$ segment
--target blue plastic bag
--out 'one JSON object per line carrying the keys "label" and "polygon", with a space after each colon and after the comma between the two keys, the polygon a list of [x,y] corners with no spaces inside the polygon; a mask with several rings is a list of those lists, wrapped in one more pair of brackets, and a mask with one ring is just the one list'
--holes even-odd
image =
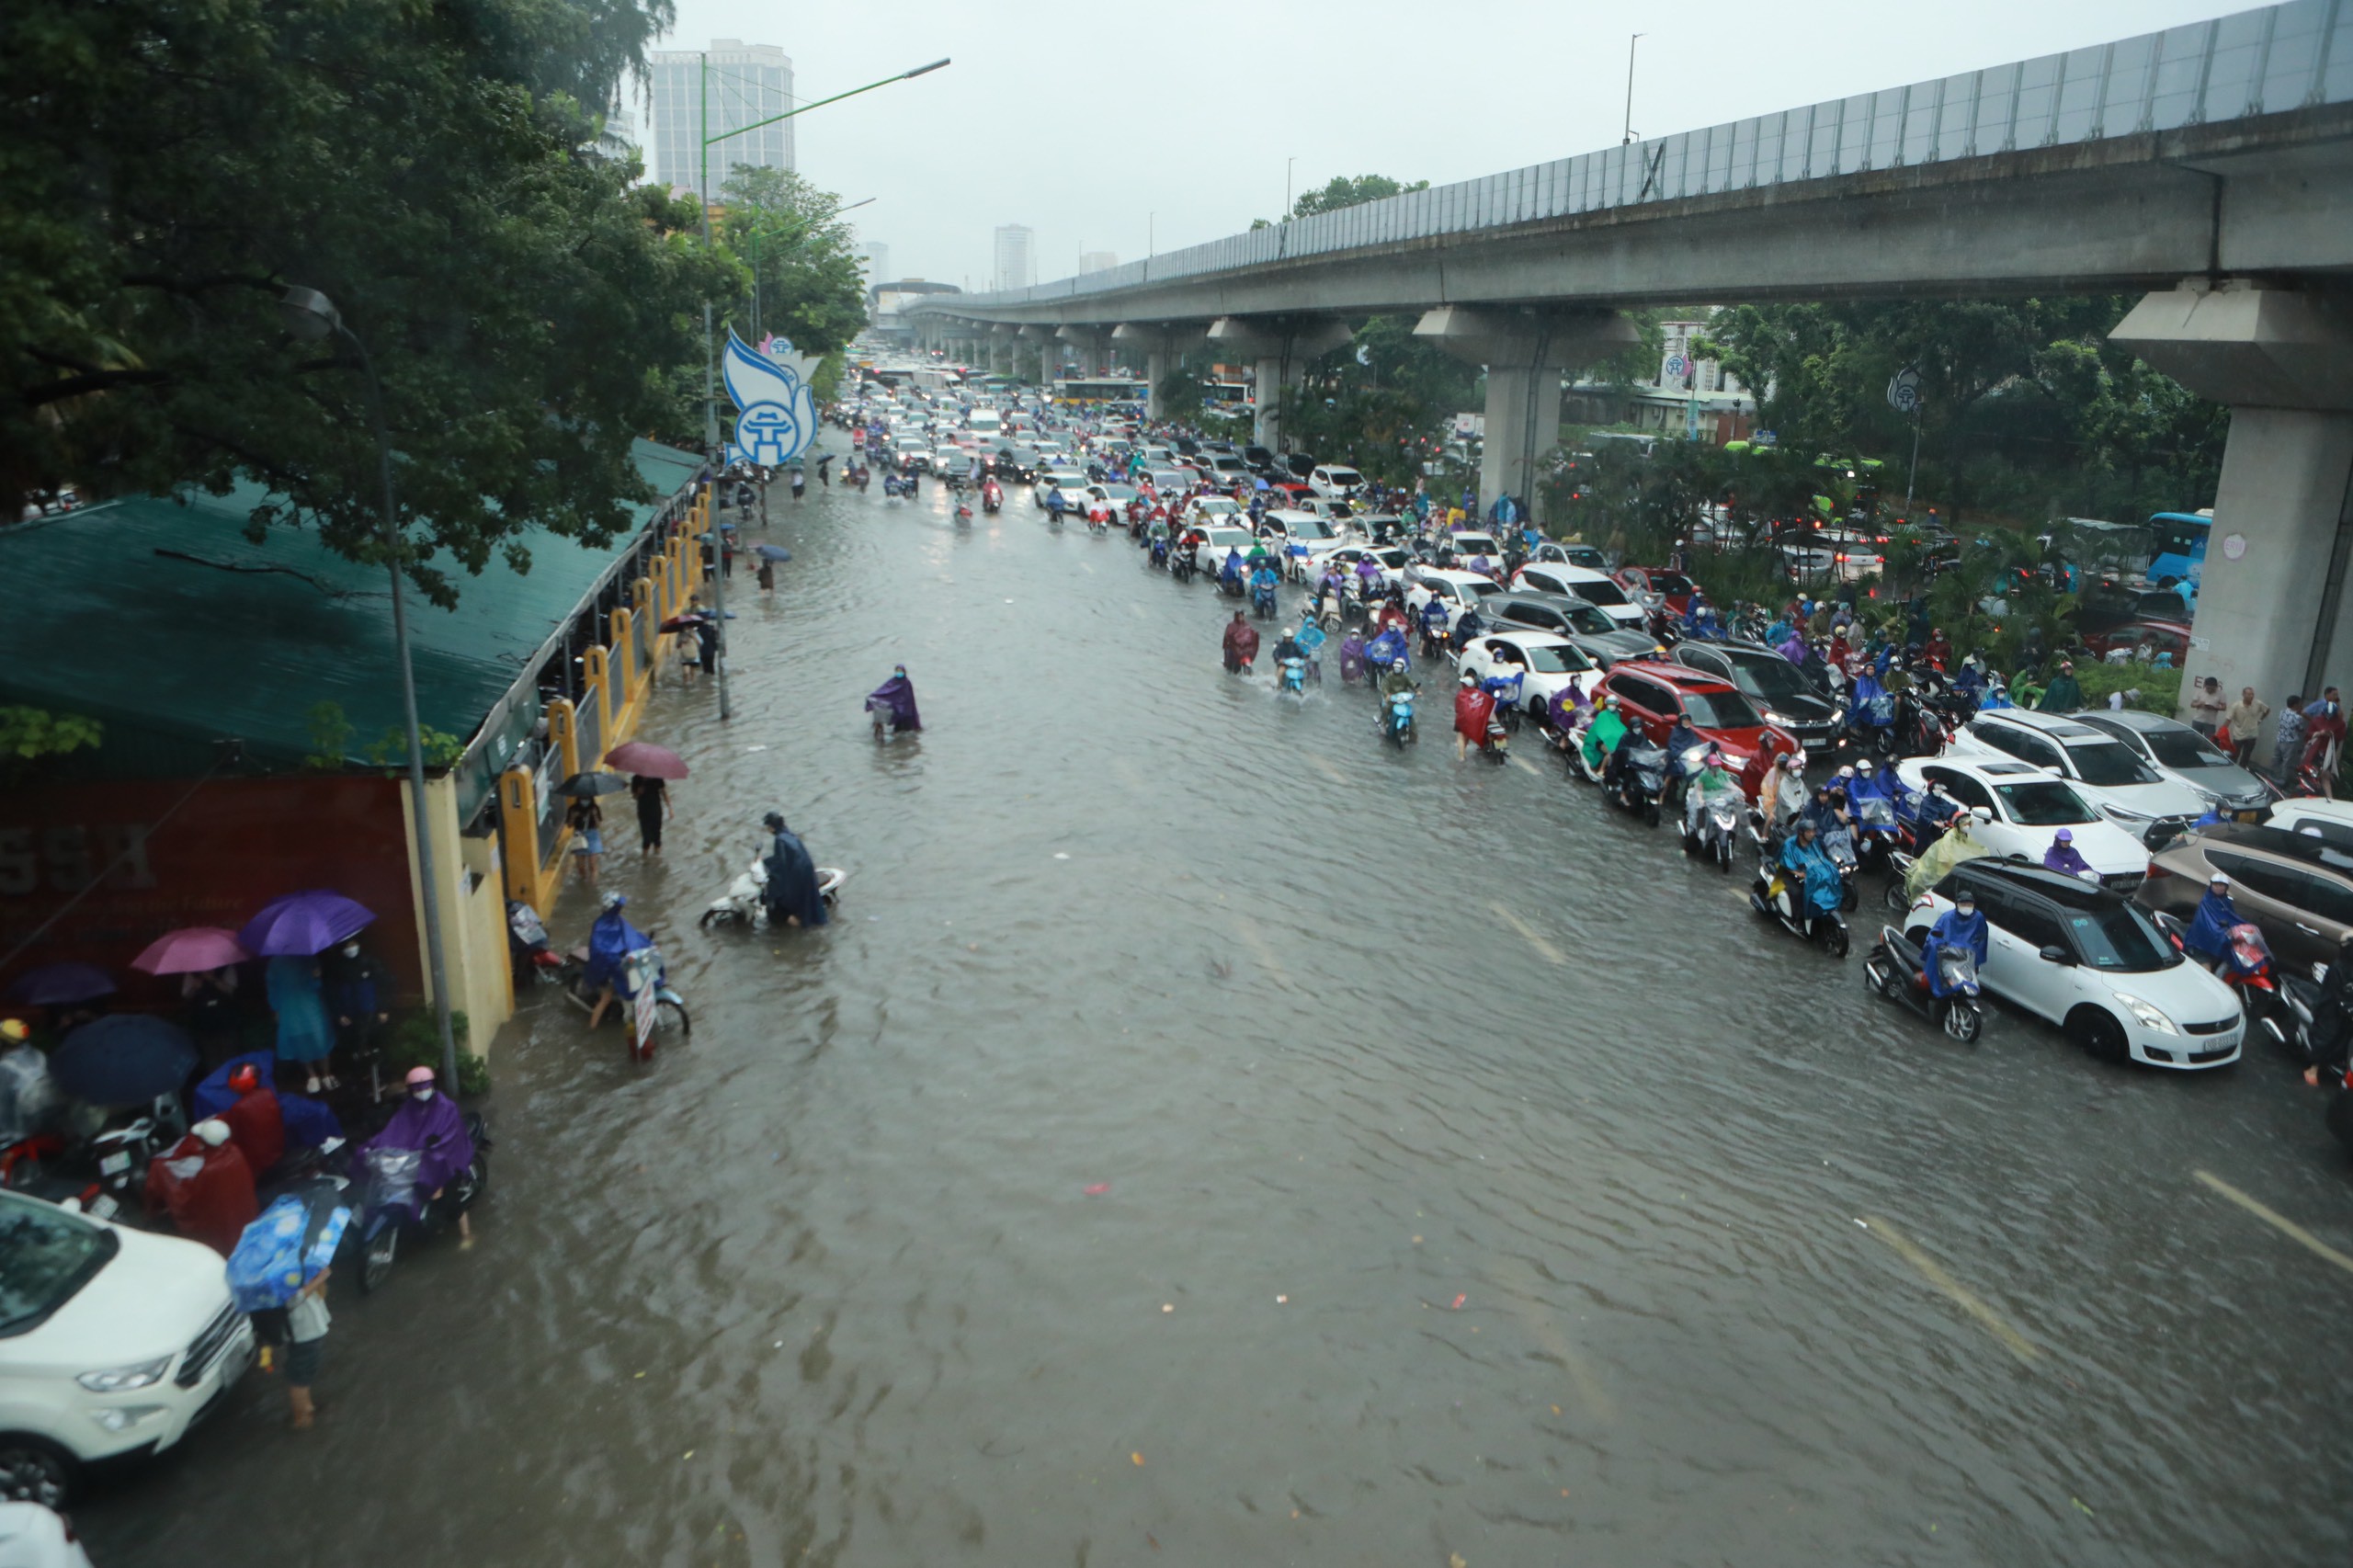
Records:
{"label": "blue plastic bag", "polygon": [[352,1212],[344,1205],[290,1193],[280,1197],[243,1232],[227,1262],[227,1278],[236,1308],[246,1312],[288,1306],[305,1283],[331,1263]]}

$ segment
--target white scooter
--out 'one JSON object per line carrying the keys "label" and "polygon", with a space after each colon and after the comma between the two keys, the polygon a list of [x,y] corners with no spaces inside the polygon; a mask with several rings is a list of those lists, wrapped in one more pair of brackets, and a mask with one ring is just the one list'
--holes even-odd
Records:
{"label": "white scooter", "polygon": [[[766,888],[765,856],[756,857],[746,869],[734,879],[725,894],[713,901],[699,919],[699,927],[706,930],[718,926],[743,926],[755,931],[765,930],[768,924],[764,896]],[[835,908],[847,873],[840,869],[818,867],[815,872],[820,897],[829,912]]]}

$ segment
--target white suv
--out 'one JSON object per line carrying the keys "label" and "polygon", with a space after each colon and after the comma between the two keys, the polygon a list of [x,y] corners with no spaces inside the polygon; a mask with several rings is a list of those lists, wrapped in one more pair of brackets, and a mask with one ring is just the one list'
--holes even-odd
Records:
{"label": "white suv", "polygon": [[119,1227],[17,1193],[0,1191],[0,1497],[61,1506],[77,1469],[87,1462],[169,1449],[250,1366],[256,1355],[251,1322],[233,1304],[221,1256],[201,1244]]}
{"label": "white suv", "polygon": [[1320,496],[1335,499],[1351,498],[1365,483],[1361,474],[1354,469],[1337,465],[1318,465],[1311,471],[1307,482],[1309,488]]}
{"label": "white suv", "polygon": [[2166,835],[2206,812],[2207,799],[2185,784],[2165,778],[2122,741],[2095,727],[2061,715],[2011,709],[1981,714],[1962,727],[1957,738],[1961,751],[2009,756],[2065,778],[2109,821],[2146,843],[2160,824],[2165,824]]}

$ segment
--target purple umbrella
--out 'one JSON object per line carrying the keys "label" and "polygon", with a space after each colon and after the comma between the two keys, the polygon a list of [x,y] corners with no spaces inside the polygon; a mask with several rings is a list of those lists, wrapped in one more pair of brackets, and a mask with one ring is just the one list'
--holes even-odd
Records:
{"label": "purple umbrella", "polygon": [[256,956],[239,943],[234,934],[223,928],[201,926],[175,930],[157,939],[132,960],[132,968],[153,974],[164,975],[207,971],[243,962]]}
{"label": "purple umbrella", "polygon": [[308,890],[274,900],[236,934],[238,941],[252,953],[262,956],[310,956],[321,953],[367,926],[376,918],[373,913],[343,895],[325,890]]}
{"label": "purple umbrella", "polygon": [[23,972],[7,991],[12,999],[32,1006],[51,1006],[91,1000],[114,994],[117,988],[105,971],[88,963],[61,962],[39,966]]}

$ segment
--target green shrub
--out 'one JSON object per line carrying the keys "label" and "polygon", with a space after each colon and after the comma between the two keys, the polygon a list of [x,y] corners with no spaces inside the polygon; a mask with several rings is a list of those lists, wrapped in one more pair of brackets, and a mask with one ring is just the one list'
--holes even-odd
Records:
{"label": "green shrub", "polygon": [[2138,696],[2127,695],[2127,708],[2171,716],[2177,713],[2182,671],[2177,668],[2158,669],[2147,665],[2133,663],[2113,665],[2077,661],[2075,676],[2089,707],[2104,707],[2110,692],[2137,692]]}
{"label": "green shrub", "polygon": [[[440,1070],[442,1055],[436,1020],[431,1009],[418,1008],[399,1015],[387,1032],[385,1052],[395,1072],[402,1074],[421,1064]],[[488,1093],[491,1080],[486,1059],[467,1050],[471,1025],[463,1010],[451,1011],[451,1029],[459,1049],[459,1093],[470,1098]]]}

